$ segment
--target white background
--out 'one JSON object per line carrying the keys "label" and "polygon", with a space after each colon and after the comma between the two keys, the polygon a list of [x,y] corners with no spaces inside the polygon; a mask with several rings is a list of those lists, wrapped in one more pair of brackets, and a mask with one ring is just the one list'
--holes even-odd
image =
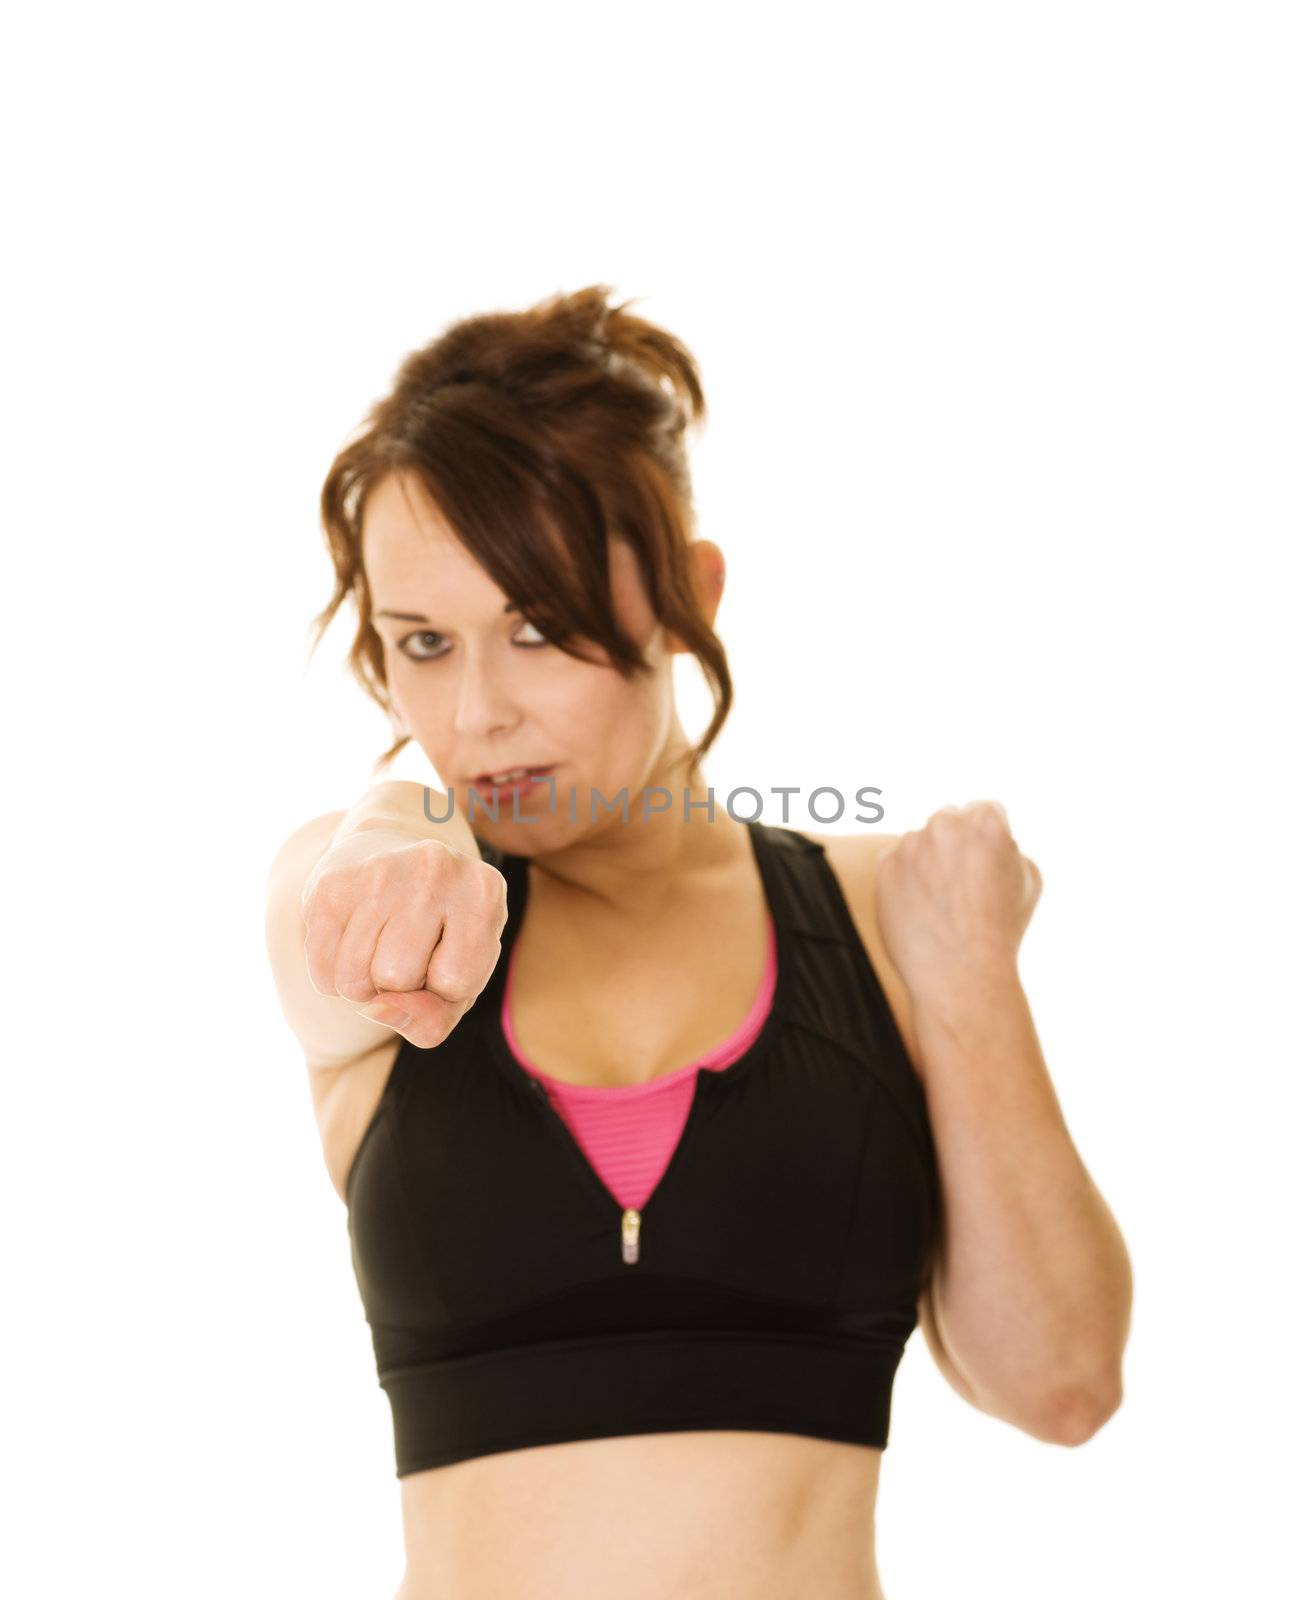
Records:
{"label": "white background", "polygon": [[[357,799],[390,730],[342,669],[350,612],[308,662],[307,627],[331,588],[316,501],[327,464],[408,351],[460,316],[602,281],[681,337],[700,360],[712,419],[693,449],[700,528],[729,558],[719,625],[737,681],[736,708],[707,769],[713,784],[882,786],[888,831],[917,827],[940,805],[996,796],[1045,881],[1020,966],[1068,1126],[1129,1241],[1137,1290],[1122,1410],[1081,1450],[1045,1445],[970,1408],[943,1383],[918,1331],[901,1364],[876,1521],[888,1600],[1293,1593],[1295,1144],[1294,553],[1297,531],[1297,52],[1286,5],[1104,2],[1087,5],[358,7],[31,6],[5,26],[4,505],[8,977],[4,1404],[8,1593],[99,1593],[390,1598],[403,1567],[391,1431],[295,1044],[278,1012],[262,947],[262,883],[274,847],[298,821]],[[706,721],[700,679],[684,662],[681,705],[692,736]]]}

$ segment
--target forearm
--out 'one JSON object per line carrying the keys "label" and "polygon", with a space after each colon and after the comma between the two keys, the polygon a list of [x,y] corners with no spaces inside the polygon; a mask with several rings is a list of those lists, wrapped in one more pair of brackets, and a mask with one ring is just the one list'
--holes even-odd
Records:
{"label": "forearm", "polygon": [[935,1267],[933,1294],[938,1325],[974,1389],[999,1397],[1079,1393],[1118,1400],[1120,1362],[1128,1331],[1132,1294],[1131,1267],[1120,1230],[1073,1145],[1048,1073],[1024,992],[1014,971],[913,1001],[914,1027],[943,1182],[944,1247]]}
{"label": "forearm", "polygon": [[414,781],[386,780],[371,787],[344,816],[334,834],[333,845],[357,834],[373,831],[404,835],[413,839],[439,839],[455,849],[472,854],[478,853],[470,827],[459,809],[451,813],[451,800],[444,792]]}

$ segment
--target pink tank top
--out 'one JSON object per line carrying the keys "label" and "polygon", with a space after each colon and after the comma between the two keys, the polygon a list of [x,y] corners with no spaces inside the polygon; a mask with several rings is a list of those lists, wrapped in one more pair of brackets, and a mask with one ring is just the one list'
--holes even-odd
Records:
{"label": "pink tank top", "polygon": [[769,911],[767,922],[767,961],[760,988],[746,1018],[731,1036],[700,1058],[648,1083],[623,1086],[573,1086],[543,1072],[522,1053],[512,1026],[509,1007],[517,942],[512,949],[503,992],[501,1022],[506,1042],[519,1064],[543,1085],[550,1100],[601,1179],[622,1207],[642,1208],[669,1163],[689,1113],[698,1070],[722,1071],[744,1053],[759,1033],[770,1010],[777,974],[775,928]]}

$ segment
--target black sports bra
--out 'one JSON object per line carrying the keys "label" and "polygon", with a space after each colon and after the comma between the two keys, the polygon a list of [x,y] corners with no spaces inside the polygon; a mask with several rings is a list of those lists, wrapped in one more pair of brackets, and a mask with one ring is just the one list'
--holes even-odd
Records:
{"label": "black sports bra", "polygon": [[923,1090],[822,845],[789,828],[746,823],[776,931],[778,972],[771,1010],[752,1045],[723,1071],[697,1073],[690,1114],[667,1169],[638,1214],[630,1251],[626,1211],[604,1185],[538,1083],[512,1055],[500,1027],[502,985],[527,896],[527,859],[479,847],[508,879],[508,918],[493,976],[447,1040],[431,1051],[403,1042],[346,1181],[353,1267],[393,1420],[397,1476],[499,1451],[579,1439],[664,1431],[731,1429],[786,1432],[885,1448],[895,1372],[916,1321],[940,1214],[936,1157]]}

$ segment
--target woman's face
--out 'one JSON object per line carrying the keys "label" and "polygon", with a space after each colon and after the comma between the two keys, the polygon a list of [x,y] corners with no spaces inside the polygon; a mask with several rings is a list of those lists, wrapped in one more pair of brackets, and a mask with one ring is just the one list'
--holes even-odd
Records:
{"label": "woman's face", "polygon": [[[680,804],[681,768],[665,778],[666,762],[684,745],[675,709],[670,658],[678,646],[652,612],[632,551],[621,540],[610,540],[612,598],[620,622],[652,665],[652,672],[625,680],[593,643],[581,647],[591,660],[578,660],[545,641],[454,537],[416,478],[391,474],[372,489],[364,515],[362,555],[372,602],[373,625],[382,640],[389,691],[406,730],[422,748],[461,815],[487,840],[520,855],[553,849],[623,815],[600,804],[628,790],[629,819],[640,816],[639,792],[661,782]],[[503,792],[496,823],[477,800],[471,814],[468,794],[476,777],[522,766],[552,766],[554,790],[546,783],[515,799]],[[520,815],[538,819],[521,824],[512,820],[516,804]]]}

